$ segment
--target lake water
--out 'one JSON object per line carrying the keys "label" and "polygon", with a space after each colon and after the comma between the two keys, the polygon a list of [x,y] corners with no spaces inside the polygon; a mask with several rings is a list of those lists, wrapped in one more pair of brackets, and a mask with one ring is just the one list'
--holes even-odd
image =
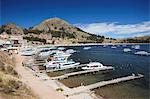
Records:
{"label": "lake water", "polygon": [[[107,99],[149,99],[149,93],[150,95],[149,86],[149,80],[150,60],[150,56],[144,56],[134,55],[135,52],[138,51],[142,50],[150,52],[150,44],[141,44],[140,47],[140,49],[136,50],[131,48],[131,46],[132,45],[128,45],[125,47],[121,45],[114,49],[111,48],[111,45],[104,47],[100,45],[96,46],[91,46],[91,49],[87,50],[84,50],[83,47],[66,47],[75,49],[80,52],[74,53],[71,57],[72,59],[78,62],[85,63],[87,63],[91,61],[96,61],[100,62],[105,65],[110,65],[116,68],[115,69],[115,70],[99,72],[93,75],[94,74],[89,74],[77,76],[70,77],[67,79],[66,79],[59,81],[63,83],[67,86],[73,88],[71,87],[76,87],[81,85],[81,82],[83,85],[87,85],[91,84],[104,80],[109,80],[113,78],[116,78],[124,76],[130,75],[133,73],[140,73],[144,75],[144,78],[142,78],[126,82],[124,82],[117,84],[107,86],[96,89],[94,89],[95,93],[98,95],[100,95]],[[124,47],[125,48],[130,48],[132,49],[132,52],[128,53],[123,52]],[[66,73],[66,71],[63,72]]]}

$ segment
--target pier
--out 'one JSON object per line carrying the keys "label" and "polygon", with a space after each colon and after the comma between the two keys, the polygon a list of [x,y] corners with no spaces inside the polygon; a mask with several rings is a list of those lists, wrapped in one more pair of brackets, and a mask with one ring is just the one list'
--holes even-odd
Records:
{"label": "pier", "polygon": [[92,89],[99,88],[103,86],[104,86],[117,83],[127,81],[136,79],[141,78],[144,76],[142,74],[138,74],[137,76],[134,74],[132,74],[132,75],[124,77],[114,79],[106,81],[102,81],[97,83],[85,86],[81,86],[76,88],[71,89],[73,90],[65,91],[64,94],[67,95],[72,95],[85,92]]}
{"label": "pier", "polygon": [[60,76],[50,78],[53,80],[61,80],[67,78],[71,76],[81,75],[82,74],[92,73],[105,70],[109,70],[114,69],[114,68],[110,66],[110,67],[103,68],[99,69],[88,70],[75,72],[65,74]]}

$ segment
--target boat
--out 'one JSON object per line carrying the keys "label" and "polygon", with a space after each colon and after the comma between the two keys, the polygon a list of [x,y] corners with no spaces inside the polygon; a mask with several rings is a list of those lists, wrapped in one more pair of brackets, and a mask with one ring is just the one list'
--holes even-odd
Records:
{"label": "boat", "polygon": [[135,45],[134,49],[140,49],[140,45]]}
{"label": "boat", "polygon": [[60,63],[59,68],[64,69],[65,68],[69,68],[78,66],[80,63],[78,62],[76,63],[75,61],[71,60],[67,61],[63,63]]}
{"label": "boat", "polygon": [[132,50],[129,48],[124,48],[123,51],[126,52],[130,52]]}
{"label": "boat", "polygon": [[53,52],[54,51],[46,50],[41,52],[40,52],[39,56],[42,57],[46,57],[52,54]]}
{"label": "boat", "polygon": [[138,49],[140,49],[140,45],[132,45],[131,48]]}
{"label": "boat", "polygon": [[104,49],[106,46],[107,45],[103,45]]}
{"label": "boat", "polygon": [[19,52],[20,55],[23,56],[30,56],[35,55],[36,51],[34,49],[30,48],[28,49],[26,49]]}
{"label": "boat", "polygon": [[68,57],[72,55],[70,53],[66,53],[62,51],[57,51],[55,55],[54,53],[54,56],[59,56]]}
{"label": "boat", "polygon": [[69,49],[65,51],[67,52],[65,53],[71,54],[76,52],[77,51],[73,49]]}
{"label": "boat", "polygon": [[84,70],[88,70],[99,69],[103,69],[112,68],[112,69],[114,68],[110,66],[110,67],[105,66],[99,62],[91,62],[84,67],[81,68]]}
{"label": "boat", "polygon": [[87,50],[91,49],[91,47],[85,47],[82,49]]}
{"label": "boat", "polygon": [[43,65],[47,68],[45,69],[64,69],[68,68],[75,67],[80,64],[79,62],[77,63],[72,60],[66,60],[68,61],[64,60],[61,60],[57,61],[51,61]]}
{"label": "boat", "polygon": [[63,51],[61,50],[65,50],[65,48],[63,47],[59,47],[56,49]]}
{"label": "boat", "polygon": [[138,55],[144,55],[149,56],[150,54],[150,53],[149,53],[145,51],[139,51],[133,54]]}
{"label": "boat", "polygon": [[110,47],[114,49],[118,47],[115,46]]}

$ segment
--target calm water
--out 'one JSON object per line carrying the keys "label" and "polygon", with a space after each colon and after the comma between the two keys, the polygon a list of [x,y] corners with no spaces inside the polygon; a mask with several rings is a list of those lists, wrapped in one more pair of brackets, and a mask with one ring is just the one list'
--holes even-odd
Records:
{"label": "calm water", "polygon": [[[115,70],[111,71],[99,72],[93,75],[91,74],[84,75],[78,76],[74,76],[67,79],[62,80],[61,82],[70,87],[76,87],[82,84],[87,85],[91,84],[104,80],[110,80],[110,79],[119,77],[124,76],[131,75],[131,73],[140,73],[144,75],[144,78],[139,79],[112,85],[106,86],[99,89],[94,89],[95,93],[102,96],[107,99],[149,99],[149,92],[150,94],[149,87],[149,73],[150,67],[149,69],[150,56],[140,56],[132,54],[134,53],[134,52],[142,50],[150,52],[150,44],[141,44],[139,50],[134,50],[133,48],[131,53],[124,53],[122,49],[126,47],[120,46],[119,45],[116,49],[112,49],[111,46],[107,46],[106,48],[103,48],[103,46],[91,46],[92,48],[88,50],[83,50],[83,47],[67,47],[69,48],[73,48],[80,52],[78,52],[73,54],[71,57],[72,58],[76,61],[78,61],[82,63],[86,63],[90,61],[98,61],[104,64],[105,65],[110,65],[115,67]],[[131,48],[131,45],[127,45],[126,48]]]}

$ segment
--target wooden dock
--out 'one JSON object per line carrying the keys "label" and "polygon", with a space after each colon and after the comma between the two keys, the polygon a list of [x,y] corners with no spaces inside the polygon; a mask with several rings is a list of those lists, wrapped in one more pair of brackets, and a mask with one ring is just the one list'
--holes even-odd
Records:
{"label": "wooden dock", "polygon": [[83,74],[92,73],[105,70],[109,70],[114,69],[113,67],[109,66],[109,67],[98,69],[88,70],[75,72],[65,74],[60,76],[50,78],[53,80],[61,80],[67,78],[71,76],[74,76]]}
{"label": "wooden dock", "polygon": [[132,75],[124,77],[114,79],[106,81],[102,81],[97,83],[85,86],[81,86],[76,88],[71,89],[73,90],[65,91],[64,94],[67,95],[71,95],[80,93],[85,92],[92,89],[99,88],[103,86],[104,86],[117,83],[131,80],[137,79],[143,77],[143,75],[139,74],[137,76],[134,74],[132,74]]}
{"label": "wooden dock", "polygon": [[50,72],[60,71],[68,69],[78,68],[88,65],[86,64],[82,64],[80,65],[69,67],[64,68],[60,69],[55,69],[51,70],[47,69],[46,71],[47,73]]}

